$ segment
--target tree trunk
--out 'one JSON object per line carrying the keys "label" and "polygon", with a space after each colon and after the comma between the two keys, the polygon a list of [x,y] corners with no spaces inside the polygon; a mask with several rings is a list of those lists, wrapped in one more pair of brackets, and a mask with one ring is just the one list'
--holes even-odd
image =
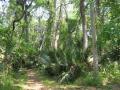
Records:
{"label": "tree trunk", "polygon": [[84,4],[85,0],[80,0],[80,12],[82,21],[82,25],[83,35],[83,52],[85,52],[87,50],[88,46],[88,42],[87,29],[86,31],[87,27],[86,23],[85,10],[85,5]]}
{"label": "tree trunk", "polygon": [[[60,24],[61,12],[62,14],[61,9],[61,1],[58,2],[57,0],[54,0],[54,19],[53,30],[53,34],[52,32],[53,36],[52,42],[52,46],[56,51],[58,47],[59,35],[59,28]],[[60,9],[57,8],[57,4],[59,3],[60,7]]]}
{"label": "tree trunk", "polygon": [[92,38],[92,45],[93,59],[93,68],[96,75],[98,71],[98,59],[97,46],[97,42],[96,44],[97,40],[97,36],[95,26],[95,14],[94,7],[94,3],[92,2],[90,6],[90,12],[91,24]]}
{"label": "tree trunk", "polygon": [[26,5],[27,1],[28,0],[25,0],[24,3],[24,17],[23,17],[25,25],[24,25],[23,29],[23,33],[25,41],[28,42],[29,41],[29,37],[28,24],[28,17],[27,4]]}
{"label": "tree trunk", "polygon": [[29,37],[28,24],[28,19],[27,12],[26,10],[24,17],[24,19],[25,25],[23,29],[24,37],[25,41],[28,42],[29,41]]}

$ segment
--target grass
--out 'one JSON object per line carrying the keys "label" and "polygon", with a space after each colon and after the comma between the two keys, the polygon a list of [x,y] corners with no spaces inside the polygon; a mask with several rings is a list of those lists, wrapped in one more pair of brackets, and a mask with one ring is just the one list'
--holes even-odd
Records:
{"label": "grass", "polygon": [[[94,80],[93,76],[90,72],[90,74],[86,74],[85,76],[81,76],[73,83],[65,84],[61,84],[56,81],[55,78],[52,78],[44,74],[38,70],[36,70],[36,71],[38,75],[39,80],[45,85],[45,86],[50,87],[58,88],[64,90],[77,90],[75,89],[80,90],[80,89],[84,90],[82,89],[89,90],[96,90],[94,89],[103,90],[118,90],[120,89],[120,87],[116,86],[116,84],[114,83],[108,84],[110,83],[105,81],[105,77],[109,77],[108,76],[107,74],[104,78],[103,75],[104,74],[100,74],[104,71],[101,71],[99,76],[97,77],[99,78],[95,78],[98,80]],[[106,83],[105,85],[102,83]],[[118,79],[117,81],[119,82]],[[118,88],[119,88],[119,89],[115,89]],[[57,90],[56,88],[55,90]]]}
{"label": "grass", "polygon": [[44,85],[49,86],[56,86],[60,84],[56,83],[56,81],[52,78],[51,78],[46,75],[44,75],[44,74],[39,72],[39,70],[35,70],[37,74],[38,78]]}
{"label": "grass", "polygon": [[26,70],[21,70],[17,73],[15,73],[13,74],[15,83],[24,84],[27,80],[27,75]]}
{"label": "grass", "polygon": [[17,73],[13,72],[8,73],[10,74],[1,73],[0,76],[0,90],[22,90],[22,88],[20,86],[26,82],[27,78],[26,72],[25,71],[21,71]]}
{"label": "grass", "polygon": [[[54,78],[52,78],[42,73],[42,71],[40,74],[40,71],[36,69],[33,70],[36,72],[36,73],[38,77],[37,77],[42,84],[49,88],[55,88],[51,90],[76,90],[76,89],[78,90],[82,89],[93,90],[97,88],[99,90],[116,90],[113,88],[119,88],[118,86],[114,86],[117,84],[113,85],[115,84],[111,84],[109,85],[110,84],[103,85],[99,83],[101,82],[98,82],[94,81],[92,77],[94,77],[90,74],[85,75],[87,76],[82,77],[82,76],[77,79],[74,83],[64,84],[62,84],[58,83],[56,79]],[[11,72],[10,74],[6,75],[3,73],[0,74],[0,90],[22,90],[22,87],[20,86],[24,85],[28,78],[27,79],[27,74],[25,69],[21,69],[18,73],[15,73]],[[105,73],[104,71],[105,75],[104,78],[109,76],[108,75],[107,73],[109,72],[107,72]],[[97,81],[99,81],[102,79],[100,78],[99,77]],[[101,76],[102,78],[104,77],[102,76]],[[97,84],[99,85],[94,85]],[[119,74],[115,74],[117,75]],[[115,76],[117,77],[119,76]]]}
{"label": "grass", "polygon": [[[39,72],[39,70],[36,70],[38,77],[38,78],[43,84],[44,85],[50,88],[53,88],[53,90],[80,90],[84,88],[85,89],[89,88],[86,86],[82,86],[75,82],[73,83],[71,83],[67,84],[69,83],[65,84],[61,84],[56,81],[55,78],[52,78],[46,75],[44,75],[44,74]],[[80,80],[79,78],[77,81],[77,83],[79,79]]]}

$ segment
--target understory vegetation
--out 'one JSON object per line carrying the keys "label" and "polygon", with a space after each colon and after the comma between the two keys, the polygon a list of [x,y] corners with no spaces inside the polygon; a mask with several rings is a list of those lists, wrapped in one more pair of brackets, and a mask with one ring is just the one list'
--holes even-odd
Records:
{"label": "understory vegetation", "polygon": [[47,85],[61,85],[67,85],[88,86],[103,87],[105,86],[120,85],[120,0],[0,0],[0,90],[23,90],[14,84],[23,84],[27,80],[26,69],[36,69],[40,79]]}

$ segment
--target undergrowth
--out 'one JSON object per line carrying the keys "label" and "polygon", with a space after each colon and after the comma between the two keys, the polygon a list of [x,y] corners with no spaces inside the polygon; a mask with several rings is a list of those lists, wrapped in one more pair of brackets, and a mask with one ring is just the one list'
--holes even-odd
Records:
{"label": "undergrowth", "polygon": [[[19,86],[20,84],[22,84],[27,80],[27,76],[26,76],[25,72],[22,71],[17,73],[15,72],[11,72],[13,71],[7,73],[5,72],[0,72],[0,90],[21,90],[23,89]],[[19,84],[18,86],[17,84],[18,84]]]}

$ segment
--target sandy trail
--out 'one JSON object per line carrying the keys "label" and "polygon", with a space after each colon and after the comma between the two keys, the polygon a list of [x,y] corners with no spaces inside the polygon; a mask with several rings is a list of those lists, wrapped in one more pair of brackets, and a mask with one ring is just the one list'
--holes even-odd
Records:
{"label": "sandy trail", "polygon": [[25,84],[24,86],[23,84],[23,90],[49,90],[47,89],[46,89],[44,85],[38,80],[38,76],[37,75],[34,71],[30,69],[31,70],[27,70],[28,79],[26,83]]}
{"label": "sandy trail", "polygon": [[[93,87],[85,87],[71,88],[67,88],[65,89],[61,88],[57,87],[59,88],[52,87],[54,88],[49,88],[43,85],[41,81],[39,80],[37,75],[36,72],[31,69],[29,69],[28,71],[27,69],[27,74],[28,78],[27,82],[22,86],[23,90],[108,90],[110,89],[105,89]],[[120,90],[120,86],[113,85],[110,90]]]}

